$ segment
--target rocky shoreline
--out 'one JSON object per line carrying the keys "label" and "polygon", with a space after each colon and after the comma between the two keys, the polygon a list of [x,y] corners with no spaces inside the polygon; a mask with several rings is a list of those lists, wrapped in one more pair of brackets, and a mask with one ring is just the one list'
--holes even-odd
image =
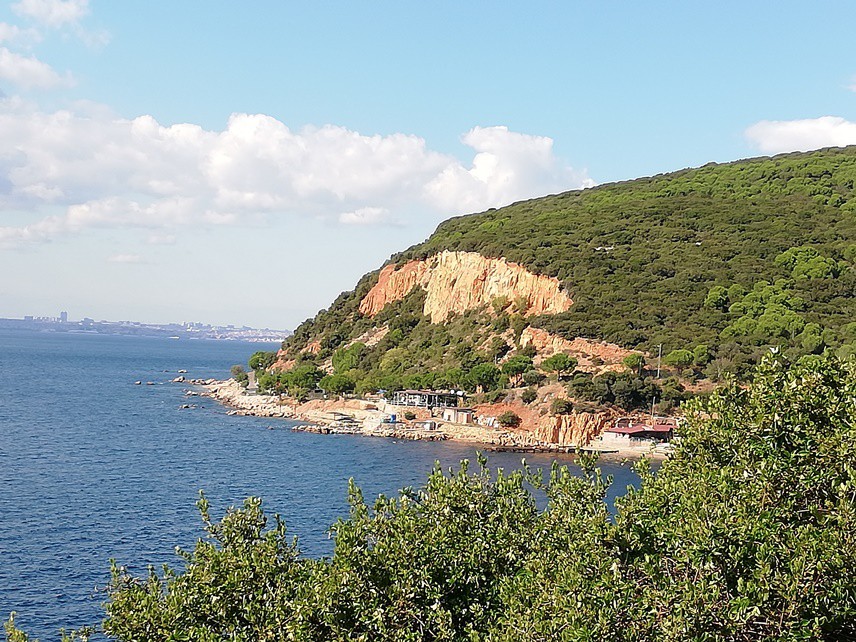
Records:
{"label": "rocky shoreline", "polygon": [[173,382],[188,384],[197,388],[186,391],[187,396],[204,396],[214,399],[228,408],[229,415],[290,419],[303,422],[293,427],[293,431],[323,434],[348,434],[410,440],[439,441],[451,440],[468,442],[482,447],[488,452],[553,453],[571,454],[580,450],[609,456],[637,458],[643,456],[662,457],[665,453],[637,447],[603,450],[591,447],[578,448],[570,446],[548,443],[538,440],[538,434],[521,430],[515,431],[475,424],[457,424],[446,421],[418,421],[386,423],[390,414],[402,415],[401,409],[384,403],[352,399],[342,400],[314,400],[299,404],[289,399],[271,395],[248,394],[235,380],[191,379],[177,377]]}
{"label": "rocky shoreline", "polygon": [[453,424],[449,422],[436,422],[437,427],[433,429],[421,428],[419,422],[406,422],[388,423],[384,421],[389,414],[383,405],[357,400],[315,400],[300,404],[288,399],[272,395],[249,395],[235,380],[222,381],[210,379],[206,380],[189,380],[185,382],[203,389],[199,394],[215,399],[230,409],[227,414],[299,420],[306,423],[294,427],[293,430],[323,434],[353,434],[409,440],[442,441],[452,439],[493,446],[523,446],[511,434],[504,430],[474,425]]}

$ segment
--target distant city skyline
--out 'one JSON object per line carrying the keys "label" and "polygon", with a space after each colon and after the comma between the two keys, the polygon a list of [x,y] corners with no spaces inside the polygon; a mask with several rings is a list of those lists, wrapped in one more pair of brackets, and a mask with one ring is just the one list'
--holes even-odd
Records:
{"label": "distant city skyline", "polygon": [[242,340],[246,341],[275,343],[280,342],[292,333],[286,329],[254,328],[249,326],[219,325],[196,321],[187,322],[151,323],[128,320],[98,320],[88,317],[77,320],[69,318],[67,312],[63,311],[58,317],[25,315],[21,318],[12,318],[0,317],[0,330],[11,331],[22,331],[70,334],[93,334],[129,336],[145,336],[178,339]]}
{"label": "distant city skyline", "polygon": [[89,316],[73,317],[66,311],[61,311],[57,316],[34,314],[26,314],[19,317],[0,316],[0,320],[38,321],[56,323],[84,323],[88,322],[136,324],[184,327],[214,328],[219,327],[226,328],[291,331],[291,329],[266,327],[260,328],[248,325],[222,324],[210,323],[203,321],[143,321],[131,319],[101,319]]}
{"label": "distant city skyline", "polygon": [[178,318],[204,318],[210,323],[293,328],[394,253],[422,240],[445,218],[541,195],[749,156],[856,143],[856,62],[852,34],[856,5],[842,1],[759,3],[459,3],[258,3],[73,0],[14,0],[0,6],[0,275],[0,316],[14,317],[55,308],[87,310],[94,318],[133,318],[156,323]]}

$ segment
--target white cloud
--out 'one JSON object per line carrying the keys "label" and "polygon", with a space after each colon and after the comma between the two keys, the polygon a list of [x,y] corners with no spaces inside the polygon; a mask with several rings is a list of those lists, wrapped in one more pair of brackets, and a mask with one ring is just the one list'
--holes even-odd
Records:
{"label": "white cloud", "polygon": [[3,22],[0,22],[0,43],[10,43],[33,44],[41,41],[41,35],[34,29],[23,29],[15,25]]}
{"label": "white cloud", "polygon": [[111,263],[130,264],[139,264],[144,262],[143,257],[137,254],[117,254],[111,256],[107,258],[107,261]]}
{"label": "white cloud", "polygon": [[568,166],[553,154],[553,139],[512,132],[502,126],[492,127],[475,127],[462,137],[462,141],[477,152],[469,169],[457,164],[451,164],[425,187],[428,197],[443,208],[470,211],[499,206],[530,197],[576,188],[590,187],[594,184],[585,171],[578,171]]}
{"label": "white cloud", "polygon": [[11,51],[4,47],[0,47],[0,79],[6,80],[24,88],[38,88],[45,89],[60,86],[67,86],[74,83],[70,75],[61,76],[49,65],[31,56],[25,56]]}
{"label": "white cloud", "polygon": [[169,234],[152,234],[147,238],[147,243],[151,245],[174,245],[176,241],[175,235]]}
{"label": "white cloud", "polygon": [[81,23],[90,13],[88,0],[20,0],[12,6],[12,10],[19,16],[30,19],[43,27],[72,33],[89,47],[99,47],[107,44],[110,39],[110,33],[104,30],[93,30],[85,28]]}
{"label": "white cloud", "polygon": [[223,131],[209,131],[190,123],[164,126],[148,115],[127,121],[86,103],[82,111],[41,112],[15,98],[0,103],[0,207],[30,211],[41,219],[29,225],[0,228],[0,245],[9,246],[38,242],[99,227],[146,229],[150,239],[170,239],[178,226],[257,225],[278,216],[320,217],[346,225],[405,224],[404,216],[438,218],[592,184],[584,172],[576,172],[554,156],[551,139],[514,133],[503,127],[475,128],[462,138],[477,154],[465,165],[453,157],[429,149],[423,139],[412,135],[366,136],[339,126],[308,127],[296,132],[268,115],[234,114]]}
{"label": "white cloud", "polygon": [[19,16],[30,18],[44,25],[55,28],[77,23],[89,13],[88,0],[21,0],[12,5],[12,10]]}
{"label": "white cloud", "polygon": [[9,226],[0,228],[0,248],[48,241],[66,232],[66,227],[62,218],[55,216],[49,216],[32,224],[19,227]]}
{"label": "white cloud", "polygon": [[793,151],[806,151],[826,147],[844,146],[856,144],[856,123],[840,117],[825,116],[820,118],[785,121],[761,121],[747,128],[745,135],[753,145],[763,152],[772,154]]}
{"label": "white cloud", "polygon": [[339,222],[348,225],[372,225],[390,222],[390,212],[384,208],[376,207],[365,207],[354,211],[341,213],[338,218]]}

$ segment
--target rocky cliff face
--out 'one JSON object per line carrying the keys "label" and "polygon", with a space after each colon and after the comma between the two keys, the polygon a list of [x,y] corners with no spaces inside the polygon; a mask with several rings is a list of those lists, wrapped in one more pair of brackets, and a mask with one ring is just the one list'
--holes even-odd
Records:
{"label": "rocky cliff face", "polygon": [[573,302],[569,296],[560,290],[558,279],[531,273],[520,265],[501,259],[486,258],[476,253],[444,251],[426,260],[411,261],[401,266],[389,265],[381,270],[377,283],[362,300],[359,307],[361,314],[372,317],[378,313],[389,303],[400,300],[417,287],[424,288],[427,292],[423,313],[435,323],[444,322],[452,313],[460,313],[486,305],[501,297],[514,301],[522,298],[526,304],[525,315],[555,314],[567,311]]}
{"label": "rocky cliff face", "polygon": [[545,417],[532,434],[532,439],[538,442],[570,447],[582,447],[587,445],[595,438],[600,435],[612,420],[612,416],[607,413],[580,413]]}
{"label": "rocky cliff face", "polygon": [[557,353],[565,353],[579,359],[579,369],[584,371],[600,373],[610,370],[621,371],[625,369],[621,362],[627,355],[634,353],[643,354],[639,351],[626,349],[611,343],[578,337],[572,340],[568,340],[538,328],[530,327],[524,329],[520,339],[521,346],[533,345],[537,351],[538,357],[536,363]]}

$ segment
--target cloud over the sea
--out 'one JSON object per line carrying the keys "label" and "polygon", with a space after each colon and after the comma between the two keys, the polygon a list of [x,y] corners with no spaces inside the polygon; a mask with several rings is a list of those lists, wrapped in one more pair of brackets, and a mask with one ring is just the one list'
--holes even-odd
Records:
{"label": "cloud over the sea", "polygon": [[0,157],[0,208],[29,213],[30,223],[0,226],[0,245],[13,246],[104,227],[145,229],[148,238],[170,238],[173,229],[183,226],[257,225],[278,217],[308,216],[346,225],[405,225],[416,216],[441,217],[503,205],[517,200],[593,184],[585,172],[574,169],[555,156],[550,138],[512,132],[504,127],[475,127],[461,138],[475,153],[468,163],[429,148],[425,140],[412,134],[366,135],[334,124],[293,130],[275,118],[260,114],[234,114],[221,131],[210,131],[193,124],[162,125],[150,116],[122,120],[105,110],[43,112],[15,98],[0,101],[0,138],[5,142]]}
{"label": "cloud over the sea", "polygon": [[771,154],[794,151],[806,151],[827,147],[843,146],[856,144],[856,123],[837,116],[824,116],[819,118],[782,121],[760,121],[747,128],[745,134],[749,141],[762,152]]}

